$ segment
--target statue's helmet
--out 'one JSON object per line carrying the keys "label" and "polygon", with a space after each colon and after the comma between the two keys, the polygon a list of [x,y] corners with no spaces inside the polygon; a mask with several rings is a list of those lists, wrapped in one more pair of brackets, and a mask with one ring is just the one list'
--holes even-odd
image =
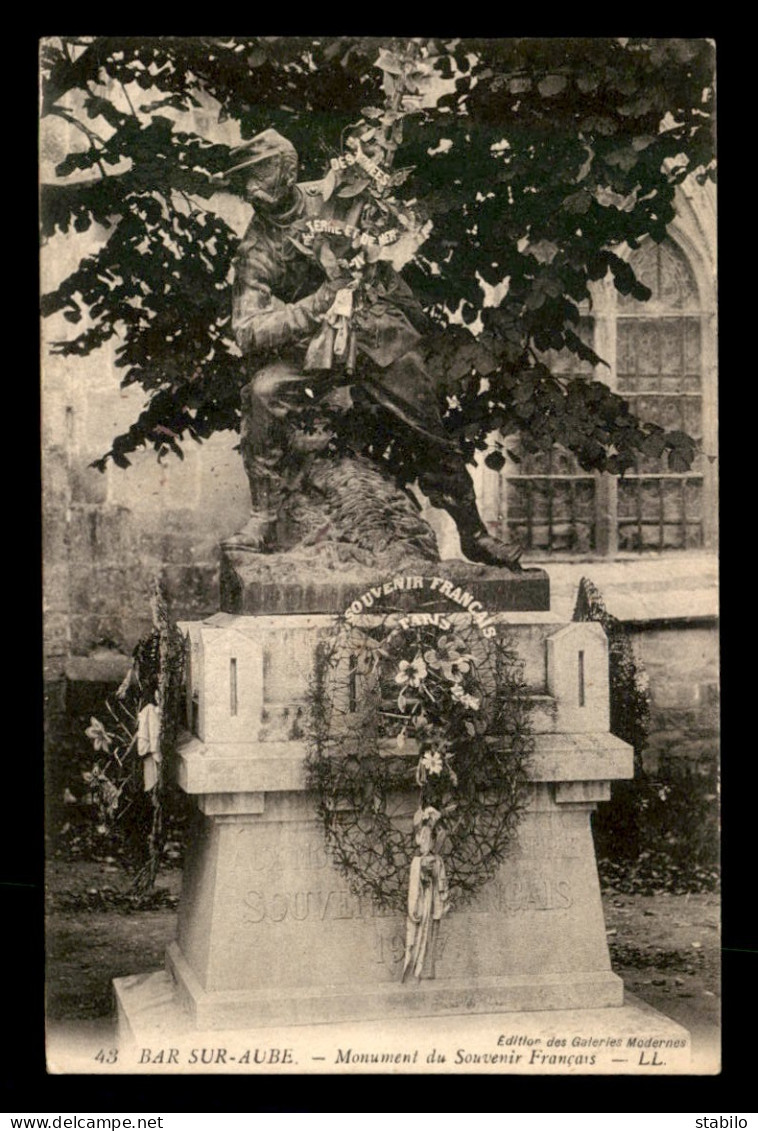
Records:
{"label": "statue's helmet", "polygon": [[298,172],[298,156],[294,146],[273,128],[268,128],[232,151],[233,165],[223,173],[224,183],[244,186],[244,194],[249,201],[269,208],[275,207],[286,200],[297,180]]}

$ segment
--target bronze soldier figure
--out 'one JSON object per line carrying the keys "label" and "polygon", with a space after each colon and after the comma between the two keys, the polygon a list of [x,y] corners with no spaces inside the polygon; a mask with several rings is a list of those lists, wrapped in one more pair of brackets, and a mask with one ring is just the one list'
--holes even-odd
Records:
{"label": "bronze soldier figure", "polygon": [[333,269],[305,253],[299,238],[307,220],[329,220],[357,227],[363,202],[354,198],[324,198],[324,181],[298,183],[298,155],[292,143],[270,128],[239,148],[237,162],[225,175],[227,185],[244,184],[243,195],[256,209],[235,257],[232,323],[238,345],[256,368],[242,394],[241,448],[251,486],[253,514],[245,529],[231,541],[254,551],[269,548],[276,496],[274,471],[298,414],[336,389],[356,385],[413,433],[418,453],[418,484],[434,506],[445,509],[456,522],[464,555],[471,560],[518,569],[519,552],[489,534],[479,514],[473,484],[459,448],[444,430],[431,378],[417,349],[426,325],[426,315],[410,289],[389,262],[378,262],[373,298],[352,311],[349,344],[340,361],[340,343],[324,333],[354,282],[335,259]]}

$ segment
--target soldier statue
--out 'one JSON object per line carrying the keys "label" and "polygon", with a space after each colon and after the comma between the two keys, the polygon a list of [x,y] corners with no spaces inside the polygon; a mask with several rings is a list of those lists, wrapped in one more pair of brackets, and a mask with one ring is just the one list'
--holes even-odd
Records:
{"label": "soldier statue", "polygon": [[[472,481],[457,443],[445,432],[431,376],[418,349],[429,322],[414,294],[389,261],[376,262],[371,297],[352,302],[355,279],[336,256],[313,257],[301,243],[308,221],[332,221],[332,230],[360,231],[363,197],[327,196],[324,180],[298,184],[298,156],[294,146],[274,129],[267,129],[235,151],[235,165],[224,174],[224,183],[241,193],[255,210],[234,261],[232,324],[237,343],[254,371],[242,394],[241,448],[251,486],[253,513],[247,526],[229,541],[236,547],[260,552],[272,548],[277,506],[277,466],[303,412],[342,390],[359,388],[364,399],[383,408],[412,441],[418,485],[433,505],[450,513],[457,527],[463,554],[470,560],[518,570],[520,552],[489,534],[479,514]],[[346,336],[344,312],[349,311],[349,331]],[[301,429],[299,443],[309,441]]]}

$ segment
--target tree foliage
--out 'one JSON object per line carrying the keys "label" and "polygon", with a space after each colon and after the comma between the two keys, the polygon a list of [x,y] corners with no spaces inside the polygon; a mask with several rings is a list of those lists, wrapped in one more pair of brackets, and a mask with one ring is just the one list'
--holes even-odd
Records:
{"label": "tree foliage", "polygon": [[[618,292],[643,301],[650,296],[621,252],[649,237],[661,243],[674,216],[674,192],[685,177],[713,178],[713,48],[702,39],[511,39],[413,40],[425,82],[394,111],[393,166],[403,170],[401,193],[421,218],[433,221],[427,240],[402,272],[437,326],[427,343],[428,363],[438,378],[448,426],[471,459],[492,432],[521,435],[526,450],[544,450],[557,441],[575,453],[582,468],[624,472],[640,453],[668,457],[670,470],[686,470],[695,454],[691,438],[636,419],[624,400],[600,382],[571,381],[550,372],[543,353],[565,349],[596,366],[602,362],[580,335],[580,309],[591,301],[590,284],[610,275]],[[99,225],[107,236],[42,303],[44,315],[60,312],[79,332],[52,347],[63,356],[84,356],[114,337],[123,385],[138,384],[147,392],[146,408],[99,462],[127,465],[129,453],[146,444],[181,455],[181,441],[239,427],[239,391],[247,376],[230,330],[230,264],[238,237],[215,209],[212,177],[228,164],[229,146],[211,142],[192,130],[190,114],[212,98],[222,120],[238,121],[243,139],[273,125],[299,148],[303,177],[323,177],[331,158],[341,153],[346,128],[388,115],[387,76],[409,45],[383,37],[50,38],[42,44],[42,118],[63,120],[82,142],[56,166],[56,181],[41,187],[42,239]],[[497,306],[486,300],[484,284],[503,294]],[[428,97],[430,75],[441,81],[436,98]],[[503,466],[496,449],[487,456],[491,467]]]}

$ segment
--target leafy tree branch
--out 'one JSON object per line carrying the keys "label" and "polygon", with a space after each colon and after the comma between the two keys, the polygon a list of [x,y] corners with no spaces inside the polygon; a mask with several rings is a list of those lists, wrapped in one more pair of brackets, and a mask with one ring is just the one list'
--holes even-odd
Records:
{"label": "leafy tree branch", "polygon": [[525,452],[563,444],[584,468],[623,473],[641,455],[664,455],[671,472],[688,468],[696,450],[692,439],[636,419],[623,399],[598,381],[569,381],[551,374],[544,355],[566,349],[584,364],[601,364],[581,329],[595,284],[609,277],[618,293],[644,302],[649,294],[624,255],[646,240],[663,241],[675,216],[675,190],[688,177],[713,180],[713,47],[705,39],[418,39],[288,36],[284,37],[65,37],[42,44],[42,117],[69,121],[90,143],[59,161],[54,183],[42,185],[42,235],[47,239],[96,226],[106,237],[43,302],[43,310],[85,327],[53,347],[65,356],[86,356],[115,335],[123,385],[139,384],[148,395],[145,410],[102,458],[125,466],[131,453],[145,445],[180,454],[183,440],[239,427],[239,390],[247,378],[229,330],[230,265],[238,237],[216,210],[214,176],[228,164],[229,147],[199,135],[190,115],[201,107],[215,108],[221,122],[233,119],[244,139],[271,125],[290,138],[302,156],[302,178],[321,178],[357,123],[366,127],[393,167],[393,199],[431,224],[426,240],[402,272],[438,328],[427,340],[428,362],[437,374],[448,427],[460,438],[469,457],[489,447],[493,431],[502,437],[487,461],[498,467],[509,436],[519,433]]}

